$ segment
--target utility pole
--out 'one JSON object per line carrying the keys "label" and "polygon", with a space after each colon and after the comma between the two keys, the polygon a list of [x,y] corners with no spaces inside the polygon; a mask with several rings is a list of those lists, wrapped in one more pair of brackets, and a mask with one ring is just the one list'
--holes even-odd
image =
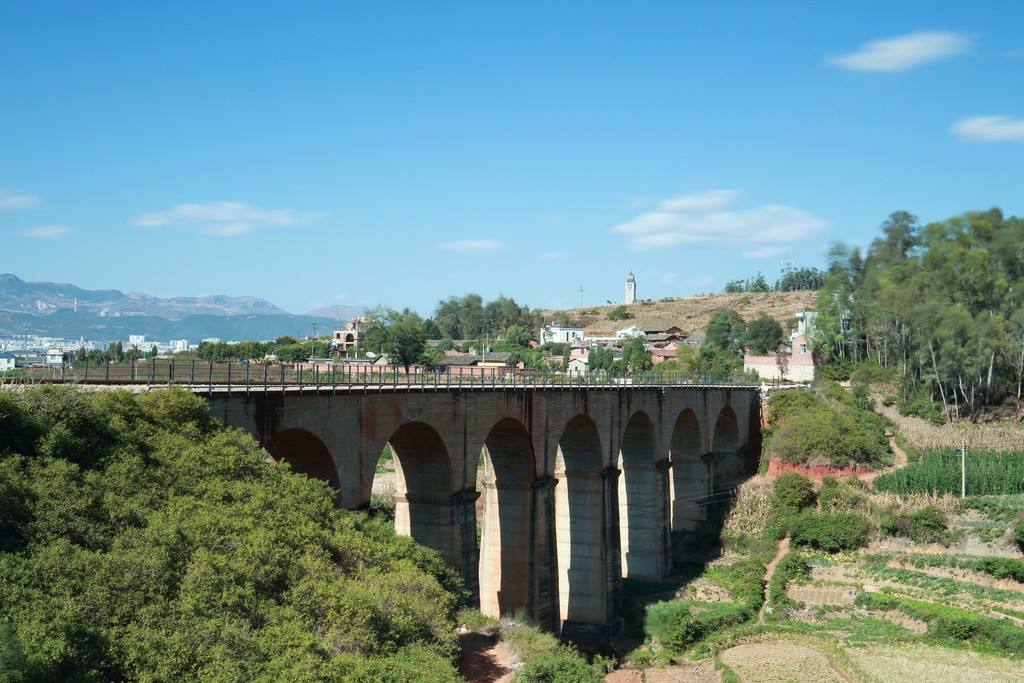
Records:
{"label": "utility pole", "polygon": [[580,284],[578,289],[580,304],[580,308],[584,307],[583,306],[583,299],[584,289],[582,284]]}
{"label": "utility pole", "polygon": [[961,497],[962,499],[966,497],[966,439],[963,438],[961,448]]}

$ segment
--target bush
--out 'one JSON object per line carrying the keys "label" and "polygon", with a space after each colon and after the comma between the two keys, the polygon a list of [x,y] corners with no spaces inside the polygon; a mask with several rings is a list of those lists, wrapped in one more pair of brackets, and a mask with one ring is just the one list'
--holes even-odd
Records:
{"label": "bush", "polygon": [[[317,671],[326,680],[382,681],[457,680],[451,662],[458,644],[452,615],[463,593],[461,581],[437,553],[396,535],[392,527],[365,515],[336,509],[328,485],[269,462],[261,445],[244,432],[216,425],[203,400],[178,389],[139,395],[118,391],[89,394],[74,387],[47,387],[0,399],[0,409],[32,418],[0,425],[0,542],[18,551],[0,553],[0,621],[9,622],[10,630],[0,629],[0,658],[29,661],[31,680],[310,680]],[[21,452],[17,457],[8,450],[13,442]],[[19,507],[6,504],[12,493]]]}
{"label": "bush", "polygon": [[771,502],[773,513],[780,515],[799,512],[815,504],[816,497],[813,485],[807,478],[795,473],[785,473],[776,478],[773,484]]}
{"label": "bush", "polygon": [[897,374],[897,368],[880,366],[872,363],[862,363],[856,367],[850,375],[850,379],[852,383],[870,385],[870,384],[887,383],[895,381]]}
{"label": "bush", "polygon": [[851,550],[861,547],[866,543],[869,526],[865,518],[857,514],[848,512],[818,513],[811,510],[806,510],[793,519],[790,529],[792,541],[796,544],[831,552]]}
{"label": "bush", "polygon": [[601,683],[604,678],[604,672],[600,666],[591,665],[576,651],[566,647],[559,647],[558,649],[536,655],[524,663],[516,678],[517,683]]}
{"label": "bush", "polygon": [[645,633],[659,645],[673,654],[680,654],[712,632],[726,626],[737,624],[749,619],[753,612],[746,607],[730,603],[704,603],[695,601],[677,600],[675,601],[655,603],[647,607],[644,625]]}
{"label": "bush", "polygon": [[440,683],[457,683],[463,680],[448,660],[421,646],[410,646],[391,656],[367,659],[342,656],[330,669],[333,678],[350,683],[418,683],[422,681],[428,681]]}
{"label": "bush", "polygon": [[899,402],[898,407],[899,413],[904,416],[912,416],[925,419],[937,425],[942,425],[945,421],[942,412],[941,405],[924,396],[916,396]]}
{"label": "bush", "polygon": [[911,617],[928,622],[927,639],[943,644],[949,641],[965,642],[988,647],[1007,654],[1018,656],[1024,655],[1024,629],[1005,621],[951,607],[875,593],[863,593],[857,597],[857,604],[870,609],[887,610],[898,609]]}
{"label": "bush", "polygon": [[945,543],[949,538],[948,520],[945,514],[933,506],[926,506],[912,513],[897,515],[893,514],[883,515],[880,525],[881,530],[887,535],[907,537],[918,543]]}
{"label": "bush", "polygon": [[849,380],[853,369],[852,364],[847,361],[831,361],[819,367],[820,376],[831,381],[842,381]]}
{"label": "bush", "polygon": [[789,583],[808,578],[810,574],[809,567],[804,557],[798,552],[790,552],[783,557],[776,566],[769,588],[770,605],[777,609],[795,605],[786,593],[786,589]]}
{"label": "bush", "polygon": [[821,487],[818,493],[818,499],[821,509],[828,512],[854,510],[861,508],[866,501],[866,497],[853,488],[850,484],[841,483],[832,477],[825,477],[822,481]]}
{"label": "bush", "polygon": [[633,316],[624,305],[619,305],[610,312],[608,316],[608,320],[617,321],[632,319]]}
{"label": "bush", "polygon": [[882,405],[886,407],[890,407],[896,404],[897,398],[893,395],[886,395],[882,400]]}
{"label": "bush", "polygon": [[1013,528],[1013,536],[1016,543],[1021,550],[1024,551],[1024,518],[1016,522]]}

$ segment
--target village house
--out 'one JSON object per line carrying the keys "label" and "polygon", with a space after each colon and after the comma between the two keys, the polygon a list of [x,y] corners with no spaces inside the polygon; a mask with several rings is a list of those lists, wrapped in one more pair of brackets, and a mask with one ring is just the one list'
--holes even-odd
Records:
{"label": "village house", "polygon": [[812,382],[815,378],[816,367],[811,343],[808,335],[813,325],[814,311],[801,311],[796,314],[797,326],[793,331],[788,343],[781,344],[778,353],[764,356],[758,356],[748,353],[744,353],[744,372],[755,372],[763,380],[786,380],[794,382]]}

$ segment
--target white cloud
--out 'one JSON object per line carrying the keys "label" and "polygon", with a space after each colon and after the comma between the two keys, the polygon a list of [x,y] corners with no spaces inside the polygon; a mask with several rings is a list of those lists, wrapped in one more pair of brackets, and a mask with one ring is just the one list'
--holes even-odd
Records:
{"label": "white cloud", "polygon": [[966,141],[977,142],[1002,142],[1006,141],[1017,142],[1024,141],[1024,119],[1001,115],[994,115],[990,116],[979,116],[966,118],[956,122],[951,128],[952,133]]}
{"label": "white cloud", "polygon": [[133,224],[145,227],[175,227],[195,229],[205,234],[219,236],[239,236],[260,228],[298,226],[318,220],[321,214],[303,214],[290,209],[265,210],[238,201],[222,201],[202,204],[182,204],[165,211],[148,213],[135,217]]}
{"label": "white cloud", "polygon": [[500,241],[489,239],[468,239],[464,240],[454,241],[441,244],[440,248],[447,251],[458,252],[489,252],[501,249],[504,245]]}
{"label": "white cloud", "polygon": [[664,273],[658,277],[659,283],[665,285],[673,285],[678,281],[678,277],[676,273]]}
{"label": "white cloud", "polygon": [[565,259],[568,255],[564,252],[558,251],[548,251],[538,254],[537,257],[538,259],[544,261],[556,261]]}
{"label": "white cloud", "polygon": [[57,239],[66,236],[72,232],[71,228],[65,226],[55,225],[48,225],[24,229],[19,233],[23,236],[38,239]]}
{"label": "white cloud", "polygon": [[743,252],[742,255],[745,258],[769,258],[783,254],[789,251],[789,248],[785,247],[768,246],[763,248],[751,249]]}
{"label": "white cloud", "polygon": [[750,251],[771,246],[777,248],[814,236],[826,226],[826,222],[798,208],[784,205],[764,205],[743,209],[729,208],[738,196],[736,190],[717,190],[679,196],[660,202],[655,210],[640,214],[629,221],[615,226],[613,231],[629,236],[629,247],[636,249],[650,249],[686,245],[698,245],[734,248],[745,248]]}
{"label": "white cloud", "polygon": [[9,189],[0,188],[0,209],[21,209],[30,208],[39,204],[39,198],[34,195]]}
{"label": "white cloud", "polygon": [[861,45],[857,51],[829,59],[832,64],[846,69],[864,71],[883,71],[888,72],[905,70],[965,53],[970,48],[971,42],[967,36],[958,33],[931,31],[919,31],[886,39],[871,41]]}

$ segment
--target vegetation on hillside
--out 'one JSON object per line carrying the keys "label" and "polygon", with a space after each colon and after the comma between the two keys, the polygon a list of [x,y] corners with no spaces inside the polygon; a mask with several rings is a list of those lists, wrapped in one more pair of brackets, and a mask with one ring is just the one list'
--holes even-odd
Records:
{"label": "vegetation on hillside", "polygon": [[397,536],[382,522],[334,508],[328,486],[272,464],[251,436],[215,424],[201,400],[174,389],[135,396],[125,392],[85,393],[70,387],[47,387],[0,395],[0,630],[0,651],[6,681],[54,680],[109,681],[134,680],[455,681],[452,663],[457,644],[452,614],[462,595],[461,583],[436,553]]}
{"label": "vegetation on hillside", "polygon": [[872,410],[870,401],[861,388],[851,394],[833,382],[817,382],[810,390],[790,390],[773,393],[767,404],[764,453],[770,457],[797,464],[824,464],[841,467],[855,464],[878,466],[892,461],[885,432],[892,426],[889,421]]}

